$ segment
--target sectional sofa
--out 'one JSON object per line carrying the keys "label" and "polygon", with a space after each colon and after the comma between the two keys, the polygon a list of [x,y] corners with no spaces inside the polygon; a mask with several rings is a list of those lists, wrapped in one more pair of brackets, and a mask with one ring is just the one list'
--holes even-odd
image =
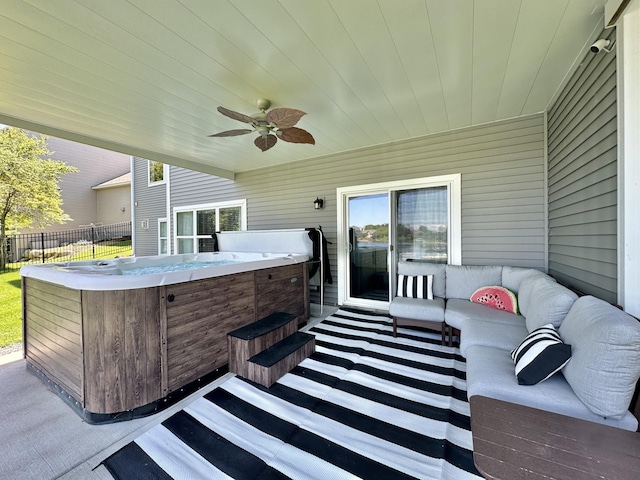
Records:
{"label": "sectional sofa", "polygon": [[[408,262],[398,262],[399,281],[406,287],[391,300],[389,312],[394,318],[394,329],[405,324],[419,325],[421,321],[443,323],[450,335],[454,328],[460,334],[460,351],[467,361],[467,396],[480,395],[503,400],[633,431],[638,430],[638,422],[629,409],[640,374],[640,322],[616,307],[592,296],[580,297],[544,273],[534,269],[503,266],[461,266]],[[486,291],[486,287],[497,287],[513,296],[519,306],[516,314],[470,299],[475,292]],[[426,286],[421,291],[414,285]]]}

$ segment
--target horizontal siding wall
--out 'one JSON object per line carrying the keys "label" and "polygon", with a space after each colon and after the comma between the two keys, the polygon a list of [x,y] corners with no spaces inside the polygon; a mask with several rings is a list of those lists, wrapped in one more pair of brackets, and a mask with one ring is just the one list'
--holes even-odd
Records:
{"label": "horizontal siding wall", "polygon": [[[337,240],[337,219],[336,188],[380,182],[458,173],[462,173],[462,259],[465,264],[488,264],[526,266],[545,270],[545,207],[544,120],[542,114],[501,122],[323,157],[238,174],[235,182],[175,167],[171,169],[171,206],[175,207],[247,198],[248,230],[321,226],[331,244],[329,250],[334,280],[334,286],[327,286],[326,303],[337,303]],[[313,202],[316,197],[325,198],[325,209],[314,211]],[[264,155],[277,155],[277,147]]]}
{"label": "horizontal siding wall", "polygon": [[[162,184],[151,186],[148,185],[148,160],[134,157],[132,177],[132,183],[135,195],[133,208],[134,216],[135,240],[134,253],[138,256],[158,255],[158,218],[164,218],[166,215],[166,185]],[[149,229],[141,229],[141,222],[146,219],[149,219]]]}
{"label": "horizontal siding wall", "polygon": [[[548,114],[549,210],[549,271],[554,277],[576,289],[613,303],[617,302],[617,145],[616,62],[615,49],[610,53],[596,55],[588,53],[580,68],[571,79]],[[603,32],[602,36],[615,40],[614,29]]]}

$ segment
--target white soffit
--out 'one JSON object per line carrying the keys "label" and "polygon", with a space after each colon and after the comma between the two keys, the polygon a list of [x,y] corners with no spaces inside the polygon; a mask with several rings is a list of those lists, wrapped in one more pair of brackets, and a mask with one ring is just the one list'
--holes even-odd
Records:
{"label": "white soffit", "polygon": [[[0,18],[0,122],[230,178],[239,172],[370,146],[543,111],[578,57],[582,56],[592,33],[603,27],[604,0],[377,0],[213,0],[99,0],[52,2],[48,0],[4,0]],[[255,113],[257,98],[270,98],[273,107],[293,107],[307,112],[298,125],[315,135],[316,145],[282,143],[263,153],[253,145],[254,135],[211,139],[206,135],[245,126],[221,115],[215,109],[220,105],[247,114]]]}

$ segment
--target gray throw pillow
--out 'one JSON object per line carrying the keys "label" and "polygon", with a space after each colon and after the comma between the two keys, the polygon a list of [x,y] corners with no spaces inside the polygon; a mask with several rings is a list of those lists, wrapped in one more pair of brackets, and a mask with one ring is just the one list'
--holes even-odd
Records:
{"label": "gray throw pillow", "polygon": [[578,298],[558,330],[564,342],[572,344],[572,359],[561,371],[577,396],[591,411],[604,417],[621,418],[628,409],[640,374],[640,322],[631,316],[602,300],[589,296]]}

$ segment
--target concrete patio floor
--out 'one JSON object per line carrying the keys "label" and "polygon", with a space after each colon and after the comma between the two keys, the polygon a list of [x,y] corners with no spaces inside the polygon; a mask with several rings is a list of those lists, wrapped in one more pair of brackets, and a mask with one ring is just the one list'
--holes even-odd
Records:
{"label": "concrete patio floor", "polygon": [[[113,479],[107,470],[100,464],[104,459],[153,426],[159,423],[189,403],[203,395],[234,375],[226,375],[162,412],[145,418],[104,425],[90,425],[82,421],[80,417],[39,379],[27,371],[26,362],[22,357],[22,351],[0,356],[0,479],[30,480],[62,479],[66,480]],[[320,305],[312,305],[312,317],[307,325],[311,326],[335,311],[336,307],[325,307],[320,315]]]}

